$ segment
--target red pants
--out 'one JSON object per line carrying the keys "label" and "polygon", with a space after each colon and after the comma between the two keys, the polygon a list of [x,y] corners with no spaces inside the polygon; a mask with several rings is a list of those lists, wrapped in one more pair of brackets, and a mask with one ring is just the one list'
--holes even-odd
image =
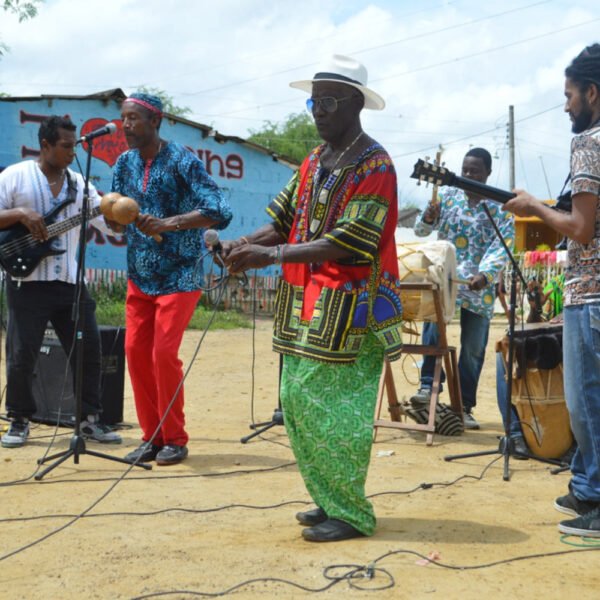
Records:
{"label": "red pants", "polygon": [[[126,335],[125,348],[130,378],[133,389],[137,414],[144,441],[150,440],[164,415],[183,377],[182,363],[178,354],[183,335],[201,295],[200,291],[174,293],[166,295],[151,296],[144,293],[129,280],[126,304]],[[181,385],[176,398],[153,442],[159,446],[173,444],[182,446],[187,444],[189,437],[185,430],[184,401],[183,385]]]}

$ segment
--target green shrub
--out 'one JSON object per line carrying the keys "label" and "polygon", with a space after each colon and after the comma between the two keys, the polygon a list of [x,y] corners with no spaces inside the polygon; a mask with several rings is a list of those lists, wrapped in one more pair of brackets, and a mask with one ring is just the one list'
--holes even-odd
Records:
{"label": "green shrub", "polygon": [[[125,312],[126,282],[119,281],[112,285],[100,284],[90,289],[90,293],[97,303],[96,314],[98,325],[114,326],[125,326]],[[217,310],[209,328],[219,329],[252,328],[251,316],[232,310]],[[200,303],[196,309],[187,328],[201,330],[205,329],[213,314],[214,309]]]}
{"label": "green shrub", "polygon": [[95,300],[97,305],[96,310],[96,318],[99,325],[114,326],[119,326],[123,327],[125,324],[125,313],[124,308],[127,285],[125,280],[115,282],[111,285],[102,283],[97,284],[89,289],[91,295]]}
{"label": "green shrub", "polygon": [[[224,329],[247,328],[252,328],[251,316],[230,309],[226,311],[222,310],[217,310],[210,325],[210,329]],[[188,326],[189,329],[196,329],[201,330],[205,329],[213,314],[214,309],[209,308],[199,305],[196,309]]]}

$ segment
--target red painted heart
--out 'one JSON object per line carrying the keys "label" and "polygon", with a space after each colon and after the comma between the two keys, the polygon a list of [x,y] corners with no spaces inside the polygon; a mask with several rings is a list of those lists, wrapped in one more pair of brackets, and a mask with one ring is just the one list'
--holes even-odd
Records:
{"label": "red painted heart", "polygon": [[[94,140],[92,156],[103,161],[112,167],[120,155],[129,149],[122,128],[122,124],[121,120],[111,120],[117,127],[117,131],[113,134],[100,137]],[[106,125],[108,121],[102,118],[93,118],[86,121],[81,128],[80,136],[86,135],[97,129]],[[84,142],[83,147],[88,151],[88,144]]]}

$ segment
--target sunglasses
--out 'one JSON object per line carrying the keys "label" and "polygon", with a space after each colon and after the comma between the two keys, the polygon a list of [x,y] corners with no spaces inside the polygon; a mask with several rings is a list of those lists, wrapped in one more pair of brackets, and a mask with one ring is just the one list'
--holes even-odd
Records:
{"label": "sunglasses", "polygon": [[329,113],[334,113],[338,108],[338,103],[349,99],[354,97],[355,94],[349,96],[341,98],[329,97],[315,98],[311,97],[306,100],[306,106],[309,111],[313,112],[320,106],[323,111]]}

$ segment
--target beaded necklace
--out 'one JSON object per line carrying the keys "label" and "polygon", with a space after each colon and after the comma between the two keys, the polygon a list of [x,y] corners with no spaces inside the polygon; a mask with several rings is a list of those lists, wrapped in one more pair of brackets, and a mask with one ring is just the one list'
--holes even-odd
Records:
{"label": "beaded necklace", "polygon": [[[321,168],[320,164],[315,175],[311,198],[311,207],[305,207],[303,215],[305,221],[304,226],[305,241],[310,240],[319,229],[326,212],[325,209],[329,192],[335,184],[340,173],[336,173],[336,169],[340,163],[342,158],[349,152],[363,135],[363,131],[360,131],[358,135],[353,139],[337,158],[330,172],[328,177],[320,177]],[[305,227],[310,218],[310,227]]]}

